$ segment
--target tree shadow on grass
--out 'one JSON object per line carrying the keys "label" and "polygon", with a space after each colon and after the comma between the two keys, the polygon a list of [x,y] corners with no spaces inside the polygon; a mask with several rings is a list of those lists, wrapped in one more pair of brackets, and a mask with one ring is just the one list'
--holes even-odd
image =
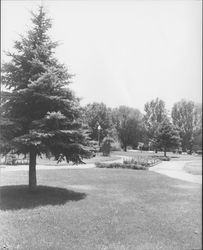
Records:
{"label": "tree shadow on grass", "polygon": [[29,186],[21,185],[18,185],[14,186],[4,186],[0,187],[0,210],[13,210],[26,209],[30,209],[41,206],[52,205],[64,205],[66,202],[71,201],[78,201],[85,198],[86,194],[84,193],[76,192],[62,188],[46,186],[38,186],[36,190],[33,192],[29,192],[28,187]]}

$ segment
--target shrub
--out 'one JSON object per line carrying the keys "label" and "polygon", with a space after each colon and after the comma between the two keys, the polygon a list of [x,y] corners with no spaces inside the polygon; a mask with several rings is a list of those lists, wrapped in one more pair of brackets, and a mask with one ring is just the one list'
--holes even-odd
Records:
{"label": "shrub", "polygon": [[131,163],[102,163],[98,162],[94,164],[97,166],[95,167],[102,168],[122,168],[127,169],[142,170],[146,170],[149,168],[145,166],[144,166]]}
{"label": "shrub", "polygon": [[102,142],[101,149],[102,152],[104,156],[108,156],[110,155],[111,147],[111,143],[114,142],[113,138],[109,137],[105,137]]}

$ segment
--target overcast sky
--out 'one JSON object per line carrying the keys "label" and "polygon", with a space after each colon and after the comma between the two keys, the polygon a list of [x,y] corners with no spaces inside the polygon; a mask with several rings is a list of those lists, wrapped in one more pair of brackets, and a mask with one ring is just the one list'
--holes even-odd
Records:
{"label": "overcast sky", "polygon": [[[82,97],[82,104],[93,102],[103,102],[110,107],[116,107],[120,105],[126,105],[143,110],[146,102],[158,97],[164,100],[168,109],[176,102],[183,98],[197,102],[201,102],[202,84],[202,4],[200,0],[175,1],[112,1],[45,1],[9,1],[3,0],[1,4],[1,50],[11,50],[15,40],[29,28],[30,22],[30,10],[36,10],[38,5],[42,2],[46,8],[49,16],[53,19],[53,26],[51,32],[52,39],[60,41],[61,45],[57,48],[56,53],[57,58],[69,67],[70,73],[76,74],[72,86],[78,97]],[[5,60],[4,54],[1,60]]]}

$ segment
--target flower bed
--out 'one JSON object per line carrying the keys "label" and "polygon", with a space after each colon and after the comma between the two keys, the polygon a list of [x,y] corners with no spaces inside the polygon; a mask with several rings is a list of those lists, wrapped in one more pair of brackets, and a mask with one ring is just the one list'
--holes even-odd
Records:
{"label": "flower bed", "polygon": [[130,169],[143,170],[147,170],[148,168],[144,166],[133,164],[127,163],[129,164],[125,163],[102,163],[98,162],[94,164],[97,166],[95,167],[102,168],[121,168]]}
{"label": "flower bed", "polygon": [[160,161],[161,160],[152,158],[146,157],[136,157],[138,158],[125,159],[124,158],[123,163],[103,163],[97,162],[95,163],[96,167],[101,168],[122,168],[126,169],[143,170],[148,170],[148,168],[153,166],[160,162]]}

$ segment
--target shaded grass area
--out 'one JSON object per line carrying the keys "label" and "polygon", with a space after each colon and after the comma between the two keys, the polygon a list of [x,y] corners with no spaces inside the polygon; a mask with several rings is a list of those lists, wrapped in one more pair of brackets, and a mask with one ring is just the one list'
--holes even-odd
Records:
{"label": "shaded grass area", "polygon": [[12,210],[25,209],[29,209],[42,206],[50,205],[54,206],[55,205],[64,205],[66,202],[71,201],[77,201],[81,199],[84,199],[86,195],[85,193],[76,192],[72,191],[62,188],[43,186],[38,186],[36,190],[33,192],[29,192],[28,187],[29,186],[23,185],[16,185],[12,186],[6,186],[0,187],[1,200],[0,205],[0,210]]}
{"label": "shaded grass area", "polygon": [[185,167],[184,165],[184,170],[189,173],[195,175],[202,175],[202,161],[198,160],[200,161],[195,161],[186,163]]}
{"label": "shaded grass area", "polygon": [[[143,249],[147,250],[154,249],[201,249],[201,185],[177,180],[148,171],[140,171],[116,169],[101,169],[76,170],[70,169],[64,170],[41,170],[37,172],[39,185],[44,185],[39,193],[46,200],[43,204],[39,195],[38,205],[33,207],[32,203],[25,193],[25,187],[21,186],[16,192],[20,194],[28,205],[21,208],[15,207],[11,210],[11,206],[0,210],[0,249],[4,247],[11,249],[59,249],[87,250],[112,249],[116,250]],[[14,185],[27,185],[27,172],[22,170],[17,172],[1,172],[1,184],[4,196],[10,192],[14,194],[6,197],[7,203],[14,198],[15,190]],[[58,194],[63,190],[56,203],[50,202],[52,187]],[[42,195],[48,191],[48,196]],[[6,201],[1,199],[1,204]]]}

